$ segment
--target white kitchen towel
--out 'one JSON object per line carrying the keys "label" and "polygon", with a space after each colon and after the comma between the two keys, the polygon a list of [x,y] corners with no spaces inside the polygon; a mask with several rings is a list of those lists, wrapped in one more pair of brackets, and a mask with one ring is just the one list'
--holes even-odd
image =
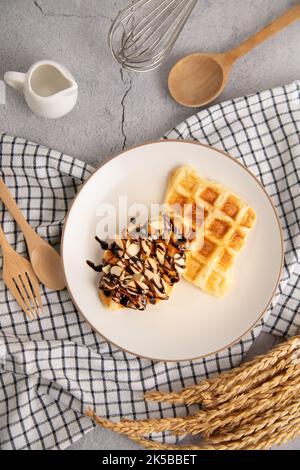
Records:
{"label": "white kitchen towel", "polygon": [[[171,391],[199,382],[202,378],[235,366],[240,362],[262,329],[278,335],[294,335],[300,326],[299,245],[299,215],[300,201],[299,182],[300,160],[300,82],[216,105],[193,116],[168,133],[165,138],[190,139],[200,141],[226,151],[249,168],[263,184],[277,207],[284,233],[285,247],[285,267],[278,293],[262,322],[240,342],[227,350],[204,359],[181,363],[155,362],[130,355],[114,347],[96,333],[80,318],[66,290],[61,292],[51,292],[42,287],[42,297],[46,314],[33,321],[27,321],[1,279],[0,284],[0,449],[50,449],[64,448],[95,426],[83,413],[91,406],[98,415],[115,420],[126,417],[137,419],[183,415],[189,412],[186,407],[144,402],[143,392],[155,389]],[[83,162],[23,139],[0,134],[0,173],[27,219],[40,235],[58,247],[65,214],[81,184],[95,170]],[[1,222],[8,239],[18,252],[26,255],[26,248],[22,234],[6,209],[0,204]],[[170,436],[156,435],[156,439],[170,440]]]}

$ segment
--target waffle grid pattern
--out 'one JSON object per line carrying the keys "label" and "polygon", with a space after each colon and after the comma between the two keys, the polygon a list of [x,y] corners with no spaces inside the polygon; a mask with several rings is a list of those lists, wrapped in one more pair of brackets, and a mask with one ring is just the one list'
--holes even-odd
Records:
{"label": "waffle grid pattern", "polygon": [[193,250],[187,255],[187,266],[183,277],[207,293],[218,296],[222,296],[228,292],[232,283],[232,269],[236,255],[244,247],[249,230],[253,227],[255,220],[255,212],[236,195],[221,185],[209,180],[200,177],[192,167],[184,166],[178,169],[171,175],[165,201],[171,205],[181,205],[190,204],[196,208],[201,208],[204,216],[204,222],[199,229],[195,228],[196,239],[192,243]]}

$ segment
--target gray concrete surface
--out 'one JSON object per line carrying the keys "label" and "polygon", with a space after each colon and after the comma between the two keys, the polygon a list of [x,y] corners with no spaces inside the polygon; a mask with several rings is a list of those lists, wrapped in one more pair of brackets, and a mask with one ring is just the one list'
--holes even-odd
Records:
{"label": "gray concrete surface", "polygon": [[[7,70],[26,71],[33,62],[46,58],[56,60],[67,66],[71,70],[79,84],[79,99],[76,107],[70,115],[55,121],[42,120],[34,116],[26,106],[21,94],[11,89],[6,88],[6,105],[0,105],[0,130],[28,138],[95,164],[130,145],[159,137],[166,131],[191,114],[192,110],[179,106],[171,100],[166,87],[168,71],[173,63],[182,56],[193,51],[223,51],[234,46],[298,1],[292,0],[198,0],[198,4],[167,61],[157,70],[143,75],[123,73],[111,58],[106,39],[111,20],[129,0],[0,0],[0,80]],[[298,22],[262,45],[235,65],[229,84],[219,100],[228,99],[290,82],[300,78],[300,27]],[[126,439],[97,428],[73,445],[70,449],[133,449],[137,447]],[[259,341],[259,347],[266,351],[275,339],[263,337]],[[300,439],[280,448],[285,449],[300,449]]]}

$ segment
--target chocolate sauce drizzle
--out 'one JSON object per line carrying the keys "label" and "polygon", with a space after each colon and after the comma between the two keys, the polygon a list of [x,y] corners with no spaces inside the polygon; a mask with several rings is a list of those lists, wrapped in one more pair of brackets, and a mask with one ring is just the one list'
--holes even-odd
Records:
{"label": "chocolate sauce drizzle", "polygon": [[86,260],[86,262],[90,268],[91,267],[94,271],[98,272],[101,272],[103,267],[103,264],[95,265],[92,261]]}
{"label": "chocolate sauce drizzle", "polygon": [[102,240],[97,236],[95,236],[95,240],[99,243],[102,249],[104,250],[108,249],[109,244],[106,241]]}
{"label": "chocolate sauce drizzle", "polygon": [[[95,265],[92,261],[88,260],[86,260],[86,262],[90,268],[91,267],[94,271],[99,272],[101,272],[103,267],[103,264]],[[101,240],[98,236],[95,236],[95,239],[100,245],[103,250],[107,250],[109,246],[109,244],[105,241]]]}
{"label": "chocolate sauce drizzle", "polygon": [[[180,280],[180,272],[184,269],[185,265],[186,240],[184,237],[178,238],[173,222],[171,222],[171,228],[172,230],[170,239],[166,241],[161,237],[153,239],[151,235],[144,239],[150,251],[146,254],[140,241],[130,237],[130,232],[119,244],[114,241],[109,245],[107,242],[95,237],[101,247],[105,251],[103,260],[103,264],[96,266],[92,261],[87,261],[88,265],[97,272],[103,272],[103,276],[100,280],[99,289],[103,291],[104,295],[111,298],[122,306],[140,310],[144,310],[148,303],[154,304],[159,300],[165,300],[169,298],[166,291],[167,285],[172,286]],[[133,243],[139,243],[139,250],[138,255],[131,256],[128,250],[128,242]],[[143,234],[149,231],[147,223],[145,226],[136,226],[135,231]],[[118,267],[120,271],[119,276],[109,271]],[[124,277],[129,278],[129,286],[123,284]],[[131,218],[129,223],[134,224],[136,219]],[[154,266],[149,263],[147,259],[152,259]],[[139,285],[139,278],[142,279]],[[147,273],[152,273],[150,277]],[[102,270],[106,267],[108,270]],[[122,272],[123,278],[120,278]]]}

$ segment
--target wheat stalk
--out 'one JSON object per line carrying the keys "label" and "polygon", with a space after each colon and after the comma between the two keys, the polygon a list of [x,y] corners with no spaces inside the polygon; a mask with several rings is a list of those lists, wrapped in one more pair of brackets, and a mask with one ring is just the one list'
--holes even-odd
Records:
{"label": "wheat stalk", "polygon": [[[237,450],[266,449],[276,444],[281,444],[300,434],[300,337],[297,336],[275,348],[270,352],[229,371],[178,392],[167,393],[156,391],[147,393],[145,398],[161,402],[192,404],[197,403],[201,405],[201,409],[193,415],[184,417],[137,420],[125,420],[115,423],[100,417],[91,409],[87,409],[87,414],[99,425],[125,435],[134,441],[147,448],[155,450]],[[199,445],[180,446],[160,443],[147,438],[150,433],[168,431],[176,435],[199,435],[201,439]]]}

